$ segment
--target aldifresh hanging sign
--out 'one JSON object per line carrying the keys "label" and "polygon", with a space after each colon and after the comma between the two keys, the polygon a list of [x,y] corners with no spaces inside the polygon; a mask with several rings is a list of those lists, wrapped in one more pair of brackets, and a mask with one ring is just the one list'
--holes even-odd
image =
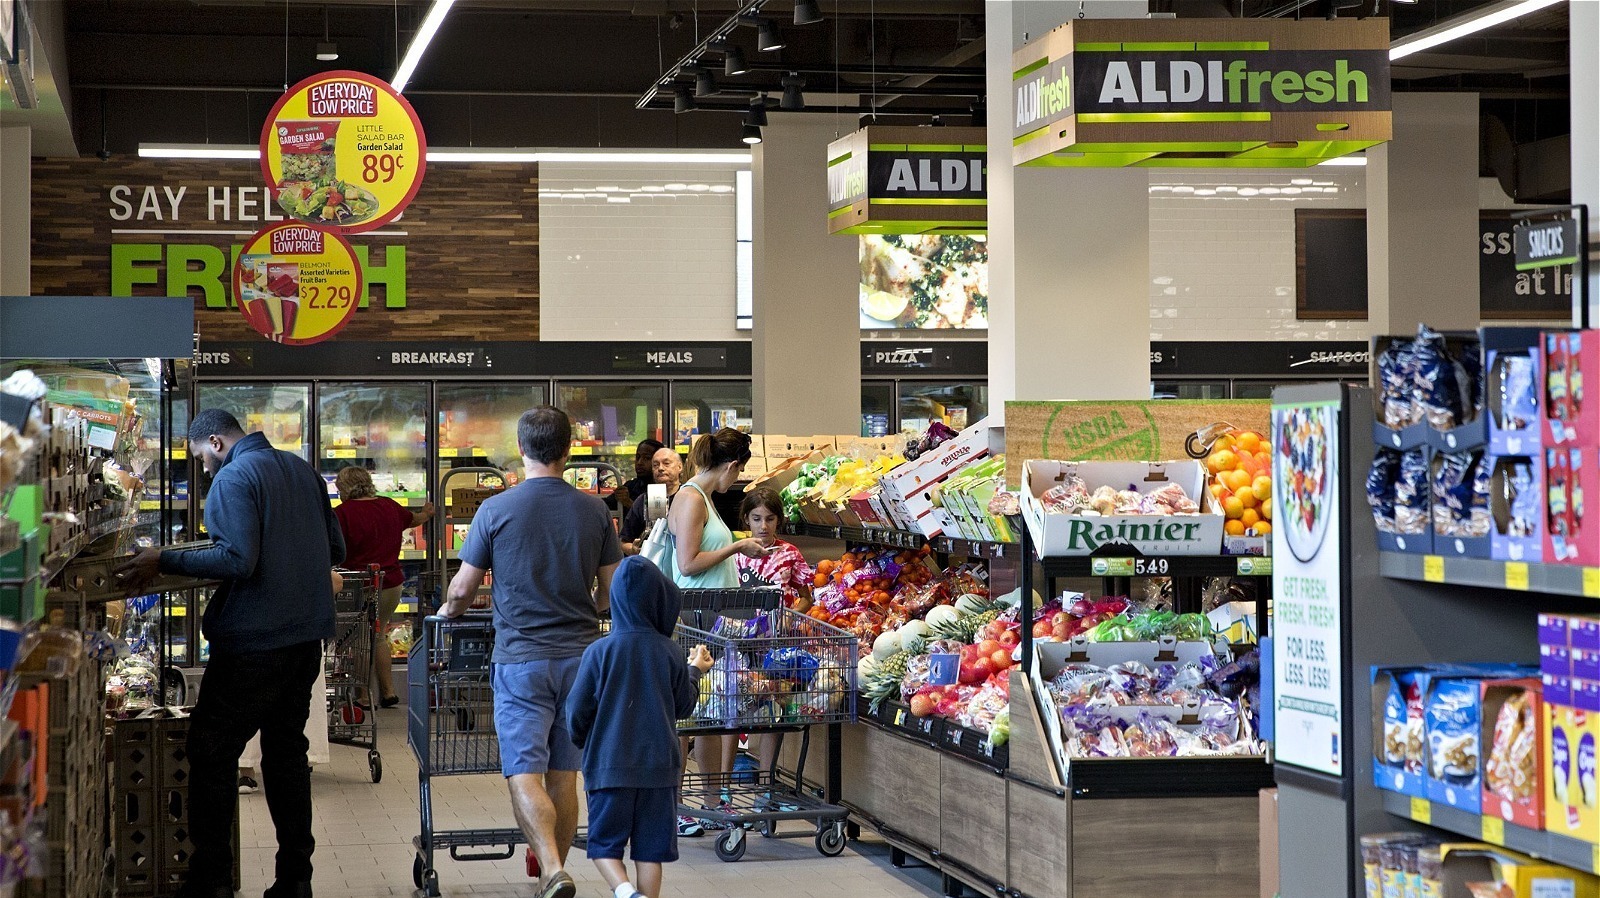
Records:
{"label": "aldifresh hanging sign", "polygon": [[854,234],[984,233],[987,228],[986,161],[987,129],[967,127],[887,127],[869,126],[828,145],[829,233]]}
{"label": "aldifresh hanging sign", "polygon": [[1098,167],[1304,167],[1383,143],[1392,137],[1388,21],[1376,18],[1298,21],[1253,19],[1179,20],[1074,20],[1016,51],[1013,58],[1013,156],[1015,165]]}
{"label": "aldifresh hanging sign", "polygon": [[268,115],[260,139],[262,173],[280,210],[290,219],[338,233],[353,234],[376,229],[398,217],[418,192],[425,172],[426,142],[421,123],[411,105],[386,82],[360,72],[337,70],[317,74],[295,85],[279,99]]}

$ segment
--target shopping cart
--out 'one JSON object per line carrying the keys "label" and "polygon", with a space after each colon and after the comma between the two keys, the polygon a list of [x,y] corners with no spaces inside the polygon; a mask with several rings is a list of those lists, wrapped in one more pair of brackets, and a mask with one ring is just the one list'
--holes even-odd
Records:
{"label": "shopping cart", "polygon": [[369,772],[373,783],[381,782],[382,762],[377,745],[377,716],[369,709],[376,694],[376,651],[388,649],[387,638],[379,639],[377,610],[382,581],[381,570],[375,566],[365,572],[339,571],[344,584],[335,597],[335,638],[324,643],[324,662],[327,686],[328,739],[330,743],[368,749]]}
{"label": "shopping cart", "polygon": [[747,831],[758,826],[766,837],[777,837],[780,822],[801,820],[813,823],[816,847],[823,856],[839,856],[846,844],[846,809],[809,794],[802,783],[812,726],[855,722],[857,643],[855,635],[779,606],[776,590],[716,590],[723,594],[772,594],[772,600],[745,606],[743,615],[726,604],[720,611],[710,611],[698,591],[685,591],[685,611],[675,637],[685,651],[705,643],[717,663],[700,681],[700,700],[691,718],[679,723],[682,735],[779,733],[801,731],[801,746],[792,782],[778,772],[776,750],[764,770],[686,776],[680,798],[679,813],[725,829],[713,845],[719,859],[729,862],[740,860],[748,847]]}

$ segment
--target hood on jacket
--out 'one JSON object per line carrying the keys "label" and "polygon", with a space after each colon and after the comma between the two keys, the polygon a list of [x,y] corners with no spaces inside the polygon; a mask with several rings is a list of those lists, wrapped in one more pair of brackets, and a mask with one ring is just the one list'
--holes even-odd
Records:
{"label": "hood on jacket", "polygon": [[630,556],[623,558],[612,579],[610,605],[614,631],[649,629],[670,637],[677,626],[682,601],[679,589],[657,566],[642,556]]}

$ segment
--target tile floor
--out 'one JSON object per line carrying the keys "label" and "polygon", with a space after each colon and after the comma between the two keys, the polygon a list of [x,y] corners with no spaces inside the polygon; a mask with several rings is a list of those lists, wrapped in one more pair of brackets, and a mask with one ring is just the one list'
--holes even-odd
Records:
{"label": "tile floor", "polygon": [[[330,766],[316,768],[312,778],[316,817],[315,889],[318,895],[363,898],[412,894],[412,839],[419,831],[417,765],[404,740],[405,705],[380,711],[379,745],[385,770],[380,784],[370,783],[365,750],[334,744]],[[897,870],[890,866],[888,847],[876,840],[852,842],[841,857],[829,859],[818,854],[809,835],[805,838],[769,840],[753,836],[746,857],[732,864],[716,859],[710,837],[680,840],[681,860],[666,870],[662,897],[777,896],[847,898],[868,896],[939,896],[939,878],[926,869]],[[504,781],[498,774],[434,779],[435,830],[513,826]],[[535,894],[519,848],[512,860],[456,862],[441,854],[437,860],[441,890],[445,896],[473,895],[488,898],[526,898]],[[259,793],[240,797],[243,895],[254,896],[271,884],[275,839],[263,796]],[[580,898],[604,898],[609,892],[591,864],[575,849],[568,868],[578,882]],[[786,827],[797,834],[808,828],[801,822]]]}

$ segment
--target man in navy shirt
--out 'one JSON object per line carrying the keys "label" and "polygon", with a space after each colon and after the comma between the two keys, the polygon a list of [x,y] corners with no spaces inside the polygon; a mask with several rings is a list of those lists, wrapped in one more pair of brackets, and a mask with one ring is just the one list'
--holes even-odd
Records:
{"label": "man in navy shirt", "polygon": [[334,637],[334,608],[331,569],[344,559],[345,545],[322,478],[302,458],[273,448],[261,432],[246,434],[232,413],[210,408],[195,415],[188,434],[189,450],[214,479],[205,501],[205,521],[212,543],[194,550],[146,549],[121,569],[128,582],[148,581],[159,571],[221,581],[202,617],[202,632],[212,645],[187,741],[191,767],[189,825],[195,848],[181,898],[231,898],[232,894],[237,761],[250,738],[261,732],[264,793],[279,838],[275,881],[264,898],[310,898],[314,845],[306,726],[323,654],[322,640]]}

